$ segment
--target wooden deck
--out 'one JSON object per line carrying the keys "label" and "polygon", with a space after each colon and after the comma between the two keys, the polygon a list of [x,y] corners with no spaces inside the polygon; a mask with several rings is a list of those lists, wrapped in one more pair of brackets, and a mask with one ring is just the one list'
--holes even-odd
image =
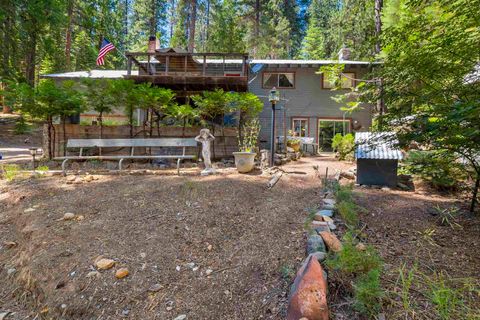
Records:
{"label": "wooden deck", "polygon": [[[248,88],[248,55],[237,53],[188,53],[166,52],[155,52],[151,53],[143,52],[127,52],[126,56],[128,60],[127,71],[125,78],[134,80],[137,83],[149,82],[180,92],[195,92],[220,88],[229,91],[245,92]],[[137,69],[139,75],[133,75],[131,71]]]}

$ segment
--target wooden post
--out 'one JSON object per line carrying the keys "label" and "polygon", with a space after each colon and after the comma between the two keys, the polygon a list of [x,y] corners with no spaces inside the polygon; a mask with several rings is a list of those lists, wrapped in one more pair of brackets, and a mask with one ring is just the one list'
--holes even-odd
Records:
{"label": "wooden post", "polygon": [[129,75],[131,75],[132,67],[132,61],[131,56],[128,56],[127,59],[127,75],[131,76]]}
{"label": "wooden post", "polygon": [[223,57],[223,75],[221,76],[225,76],[225,54]]}
{"label": "wooden post", "polygon": [[203,76],[207,75],[206,74],[206,55],[204,55],[203,58]]}
{"label": "wooden post", "polygon": [[169,69],[169,56],[166,56],[166,60],[165,71],[165,75],[168,75]]}

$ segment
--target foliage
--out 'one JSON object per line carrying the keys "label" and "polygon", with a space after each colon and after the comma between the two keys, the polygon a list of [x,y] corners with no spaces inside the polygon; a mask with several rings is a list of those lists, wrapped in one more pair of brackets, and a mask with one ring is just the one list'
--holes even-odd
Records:
{"label": "foliage", "polygon": [[239,139],[239,150],[242,152],[255,152],[257,148],[259,132],[260,132],[260,124],[258,119],[253,119],[246,123],[243,128],[243,139],[241,140]]}
{"label": "foliage", "polygon": [[359,220],[357,212],[358,208],[356,204],[352,202],[348,201],[340,201],[336,206],[336,208],[338,212],[349,228],[355,228],[358,226]]}
{"label": "foliage", "polygon": [[455,207],[441,209],[439,206],[434,207],[438,215],[437,219],[438,223],[442,226],[448,226],[452,228],[453,229],[457,228],[461,228],[461,225],[456,222],[456,220],[459,214],[459,209]]}
{"label": "foliage", "polygon": [[5,179],[9,182],[13,181],[19,174],[20,168],[18,165],[14,164],[4,164],[0,167],[1,169],[2,175],[4,179]]}
{"label": "foliage", "polygon": [[373,270],[381,270],[383,263],[380,257],[374,248],[370,245],[366,246],[365,250],[358,249],[354,240],[353,233],[348,231],[343,238],[343,249],[334,256],[330,256],[327,260],[326,263],[328,267],[334,270],[338,270],[348,275],[353,275],[366,274]]}
{"label": "foliage", "polygon": [[463,304],[462,295],[459,291],[448,286],[445,274],[440,273],[434,275],[429,281],[430,289],[428,294],[430,299],[435,306],[438,315],[440,319],[444,320],[453,319],[459,319],[457,317],[459,309],[463,309]]}
{"label": "foliage", "polygon": [[332,142],[332,149],[337,153],[339,160],[343,160],[352,161],[354,158],[354,154],[353,156],[355,146],[354,137],[352,134],[348,134],[344,135],[338,133],[333,137]]}
{"label": "foliage", "polygon": [[462,165],[452,153],[446,150],[422,151],[412,150],[408,152],[402,168],[403,172],[410,174],[430,183],[434,188],[442,190],[455,189],[459,186],[460,182],[466,180],[466,174],[464,165]]}
{"label": "foliage", "polygon": [[41,165],[43,166],[38,166],[36,169],[37,171],[42,172],[47,172],[49,171],[49,167],[45,165]]}
{"label": "foliage", "polygon": [[344,45],[352,49],[352,60],[373,57],[374,24],[373,13],[373,1],[366,0],[356,1],[312,0],[308,9],[309,18],[308,23],[308,28],[304,40],[302,50],[302,57],[309,59],[315,59],[336,58],[339,51]]}
{"label": "foliage", "polygon": [[231,101],[230,96],[223,91],[223,89],[216,89],[213,91],[204,91],[202,95],[195,95],[191,97],[192,99],[199,109],[199,113],[201,117],[205,120],[212,122],[217,119],[221,116],[223,122],[223,116],[231,111]]}
{"label": "foliage", "polygon": [[26,122],[24,117],[22,116],[15,122],[14,133],[17,134],[23,134],[27,133],[31,131],[31,125]]}
{"label": "foliage", "polygon": [[348,185],[339,186],[337,189],[337,190],[335,194],[336,200],[338,202],[346,201],[344,202],[353,202],[353,194],[352,189],[353,191],[353,186],[352,184],[348,184]]}
{"label": "foliage", "polygon": [[104,125],[103,120],[103,116],[112,112],[113,111],[113,107],[116,102],[116,98],[113,94],[112,90],[113,86],[113,80],[105,80],[107,79],[97,80],[88,79],[84,81],[86,86],[85,97],[86,103],[88,108],[95,111],[99,113],[98,119],[100,123],[100,127]]}
{"label": "foliage", "polygon": [[373,317],[377,315],[380,309],[381,305],[381,300],[384,295],[380,282],[380,269],[372,269],[367,273],[358,277],[355,281],[353,286],[354,288],[354,306],[356,310],[363,314]]}
{"label": "foliage", "polygon": [[[385,14],[385,29],[382,37],[384,65],[376,70],[376,76],[383,78],[383,87],[382,96],[388,109],[383,117],[387,126],[383,129],[396,131],[401,144],[406,146],[415,140],[424,150],[448,150],[453,156],[461,158],[470,165],[475,173],[472,177],[476,183],[473,188],[471,210],[474,209],[476,193],[480,184],[480,139],[480,123],[478,119],[480,115],[480,81],[474,81],[470,75],[478,63],[478,52],[471,49],[480,47],[480,30],[478,26],[478,14],[479,0],[460,0],[416,1],[401,0],[388,2]],[[379,92],[374,85],[368,85],[364,87],[371,92],[371,103],[379,97]]]}

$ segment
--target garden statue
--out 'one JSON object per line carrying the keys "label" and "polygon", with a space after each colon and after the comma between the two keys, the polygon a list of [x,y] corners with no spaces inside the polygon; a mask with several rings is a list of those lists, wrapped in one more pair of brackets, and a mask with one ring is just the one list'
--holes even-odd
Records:
{"label": "garden statue", "polygon": [[202,142],[202,155],[205,166],[205,168],[201,173],[201,175],[207,175],[215,173],[215,171],[212,166],[211,159],[211,154],[210,149],[211,141],[215,139],[215,137],[210,133],[209,129],[203,128],[202,130],[201,128],[199,135],[194,139],[198,142]]}

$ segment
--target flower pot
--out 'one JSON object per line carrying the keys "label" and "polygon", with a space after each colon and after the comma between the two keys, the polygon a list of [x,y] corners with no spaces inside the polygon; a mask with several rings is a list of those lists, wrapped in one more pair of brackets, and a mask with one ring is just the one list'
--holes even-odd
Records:
{"label": "flower pot", "polygon": [[300,151],[300,147],[301,145],[300,141],[294,141],[296,142],[291,141],[287,141],[287,146],[293,149],[295,153]]}
{"label": "flower pot", "polygon": [[239,173],[247,173],[253,170],[256,153],[250,152],[233,152],[233,154],[235,158],[235,164],[237,169]]}

